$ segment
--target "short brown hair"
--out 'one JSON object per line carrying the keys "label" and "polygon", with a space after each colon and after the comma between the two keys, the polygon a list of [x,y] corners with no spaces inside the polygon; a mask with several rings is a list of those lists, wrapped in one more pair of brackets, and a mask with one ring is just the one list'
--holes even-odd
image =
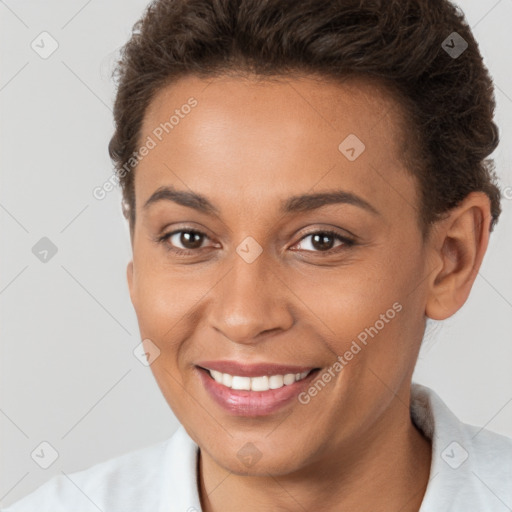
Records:
{"label": "short brown hair", "polygon": [[[472,191],[483,191],[491,199],[491,231],[501,214],[500,195],[492,159],[487,158],[497,147],[499,140],[498,128],[493,121],[495,106],[493,84],[476,42],[462,12],[447,0],[154,0],[146,9],[141,19],[134,25],[131,38],[123,48],[114,73],[118,88],[114,106],[115,132],[109,144],[109,153],[114,162],[122,189],[125,214],[133,230],[135,219],[134,172],[126,172],[128,162],[138,147],[141,127],[147,107],[158,90],[185,75],[212,77],[231,72],[248,72],[261,76],[285,76],[295,73],[312,74],[342,80],[352,76],[379,80],[394,90],[396,99],[407,111],[408,136],[415,157],[407,160],[409,171],[418,178],[421,201],[419,220],[426,228],[457,205]],[[456,43],[468,47],[459,55],[450,54],[449,49]]]}

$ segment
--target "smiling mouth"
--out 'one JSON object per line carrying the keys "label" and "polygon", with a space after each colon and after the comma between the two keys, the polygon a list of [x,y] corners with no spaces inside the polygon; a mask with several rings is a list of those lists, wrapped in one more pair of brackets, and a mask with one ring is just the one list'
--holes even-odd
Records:
{"label": "smiling mouth", "polygon": [[317,367],[294,366],[265,363],[247,365],[232,361],[204,361],[195,366],[205,391],[225,411],[234,416],[259,417],[273,414],[288,406],[292,406],[300,392],[317,376],[321,369]]}
{"label": "smiling mouth", "polygon": [[235,390],[255,391],[259,392],[279,389],[285,386],[289,386],[304,379],[313,372],[317,370],[316,368],[306,371],[298,373],[291,373],[270,375],[266,375],[251,377],[234,375],[207,368],[201,368],[207,372],[214,381],[230,389]]}

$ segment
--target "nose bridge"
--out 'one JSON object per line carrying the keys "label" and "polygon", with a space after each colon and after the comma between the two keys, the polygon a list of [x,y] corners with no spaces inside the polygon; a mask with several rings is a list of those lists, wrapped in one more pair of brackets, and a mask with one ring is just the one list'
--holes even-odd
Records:
{"label": "nose bridge", "polygon": [[261,252],[255,259],[248,257],[255,248],[251,246],[251,240],[241,243],[234,255],[231,269],[216,288],[216,292],[210,313],[210,322],[212,326],[231,340],[238,343],[255,343],[259,334],[272,330],[288,329],[293,322],[292,316],[288,309],[285,295],[275,274],[271,269],[272,261],[267,255]]}

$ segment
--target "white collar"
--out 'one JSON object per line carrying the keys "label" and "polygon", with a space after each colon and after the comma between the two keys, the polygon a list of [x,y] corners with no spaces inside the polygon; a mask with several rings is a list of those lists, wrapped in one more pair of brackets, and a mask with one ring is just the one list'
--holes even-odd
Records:
{"label": "white collar", "polygon": [[512,439],[484,429],[461,422],[434,391],[424,386],[413,383],[411,389],[411,417],[416,426],[432,441],[432,456],[429,483],[419,512],[460,511],[512,512]]}

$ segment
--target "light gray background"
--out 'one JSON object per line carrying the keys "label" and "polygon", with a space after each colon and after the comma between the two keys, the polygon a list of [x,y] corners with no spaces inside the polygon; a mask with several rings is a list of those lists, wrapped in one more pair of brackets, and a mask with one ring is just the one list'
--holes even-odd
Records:
{"label": "light gray background", "polygon": [[[0,29],[1,181],[0,186],[1,258],[0,291],[1,319],[0,427],[1,435],[0,500],[5,507],[62,471],[68,473],[169,437],[178,425],[148,370],[132,354],[140,339],[125,280],[125,269],[130,257],[129,232],[120,211],[120,194],[117,189],[100,202],[91,193],[111,175],[112,167],[106,148],[113,131],[111,108],[115,92],[110,75],[116,54],[148,2],[144,0],[109,0],[28,1],[0,0]],[[497,118],[503,141],[494,156],[508,198],[503,201],[503,214],[468,302],[457,315],[428,329],[414,379],[433,388],[462,420],[512,437],[512,271],[512,82],[510,49],[512,45],[512,0],[463,0],[458,3],[467,15],[497,88]],[[49,442],[59,453],[58,459],[45,471],[29,455],[43,440]],[[49,32],[60,47],[45,60],[31,48],[31,43],[43,31]],[[42,237],[49,237],[59,250],[47,264],[37,260],[31,249]]]}

